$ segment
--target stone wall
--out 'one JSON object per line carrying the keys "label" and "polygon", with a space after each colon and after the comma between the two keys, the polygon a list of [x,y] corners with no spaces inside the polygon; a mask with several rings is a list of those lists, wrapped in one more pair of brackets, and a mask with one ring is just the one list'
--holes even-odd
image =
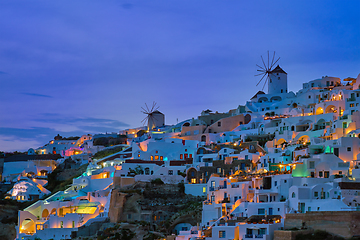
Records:
{"label": "stone wall", "polygon": [[113,189],[111,193],[110,206],[109,210],[109,214],[110,222],[115,223],[119,221],[121,217],[123,211],[123,207],[126,201],[126,195],[128,194],[122,193],[121,193],[119,189]]}
{"label": "stone wall", "polygon": [[354,211],[323,211],[321,212],[310,212],[299,214],[287,214],[285,219],[284,228],[286,229],[299,228],[297,229],[306,228],[316,230],[322,230],[330,233],[336,235],[341,236],[345,238],[349,238],[355,235],[360,235],[360,212]]}
{"label": "stone wall", "polygon": [[113,179],[113,183],[115,188],[122,187],[124,187],[132,185],[135,183],[135,178],[131,177],[132,178],[126,177],[122,177],[114,176]]}
{"label": "stone wall", "polygon": [[307,234],[312,232],[312,230],[279,230],[275,230],[274,233],[274,240],[295,240],[297,235],[300,234]]}

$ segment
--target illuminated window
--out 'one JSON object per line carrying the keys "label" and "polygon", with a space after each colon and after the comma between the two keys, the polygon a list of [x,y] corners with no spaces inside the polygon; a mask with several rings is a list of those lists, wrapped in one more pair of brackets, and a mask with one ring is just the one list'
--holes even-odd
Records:
{"label": "illuminated window", "polygon": [[72,228],[75,228],[75,221],[72,221]]}
{"label": "illuminated window", "polygon": [[154,159],[154,158],[151,154],[150,159],[152,162]]}
{"label": "illuminated window", "polygon": [[184,158],[187,159],[188,158],[188,154],[184,154]]}
{"label": "illuminated window", "polygon": [[180,154],[180,159],[183,159],[183,154]]}
{"label": "illuminated window", "polygon": [[160,156],[160,160],[163,160],[163,156]]}
{"label": "illuminated window", "polygon": [[206,191],[206,187],[203,187],[203,193],[207,192]]}
{"label": "illuminated window", "polygon": [[189,154],[189,158],[192,158],[192,154]]}
{"label": "illuminated window", "polygon": [[192,178],[191,181],[191,183],[195,184],[196,182],[196,178]]}
{"label": "illuminated window", "polygon": [[140,158],[140,154],[138,154],[138,158]]}
{"label": "illuminated window", "polygon": [[63,221],[60,221],[60,228],[63,228]]}
{"label": "illuminated window", "polygon": [[155,155],[155,160],[159,160],[159,156],[157,155]]}
{"label": "illuminated window", "polygon": [[219,238],[226,238],[226,232],[224,231],[219,231]]}

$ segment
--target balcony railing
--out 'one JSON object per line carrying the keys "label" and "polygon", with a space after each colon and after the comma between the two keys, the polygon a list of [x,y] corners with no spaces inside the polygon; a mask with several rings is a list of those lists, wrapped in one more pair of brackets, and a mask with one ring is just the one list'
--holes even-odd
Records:
{"label": "balcony railing", "polygon": [[266,239],[266,235],[260,234],[246,234],[245,236],[244,234],[244,239],[255,239],[253,238],[258,239]]}

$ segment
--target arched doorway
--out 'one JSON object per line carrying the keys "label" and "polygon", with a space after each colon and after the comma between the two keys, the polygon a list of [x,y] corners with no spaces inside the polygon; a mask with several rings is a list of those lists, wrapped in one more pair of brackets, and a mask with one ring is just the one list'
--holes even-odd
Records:
{"label": "arched doorway", "polygon": [[35,223],[32,219],[28,218],[24,220],[23,220],[20,227],[20,233],[34,234],[35,232]]}
{"label": "arched doorway", "polygon": [[188,182],[194,184],[199,183],[198,178],[197,174],[198,175],[197,171],[198,172],[195,168],[190,168],[187,172],[187,174],[186,174]]}
{"label": "arched doorway", "polygon": [[337,112],[337,108],[333,105],[328,105],[330,106],[326,107],[325,113],[336,113]]}
{"label": "arched doorway", "polygon": [[298,141],[300,144],[305,144],[311,141],[310,140],[310,139],[308,135],[304,135],[300,137]]}
{"label": "arched doorway", "polygon": [[191,123],[187,122],[183,124],[183,127],[187,127],[191,125],[189,124]]}
{"label": "arched doorway", "polygon": [[206,142],[206,135],[202,135],[201,138],[201,142]]}
{"label": "arched doorway", "polygon": [[42,218],[47,218],[49,215],[49,211],[46,209],[44,209],[42,213]]}
{"label": "arched doorway", "polygon": [[249,123],[251,120],[251,115],[250,114],[246,114],[244,118],[244,120],[245,124]]}
{"label": "arched doorway", "polygon": [[316,110],[316,115],[323,114],[324,112],[324,111],[322,107],[318,107]]}
{"label": "arched doorway", "polygon": [[56,208],[53,208],[50,213],[50,215],[56,215]]}
{"label": "arched doorway", "polygon": [[284,138],[279,138],[281,139],[277,140],[276,144],[278,147],[287,142],[286,141]]}
{"label": "arched doorway", "polygon": [[326,123],[324,119],[320,119],[316,124],[314,127],[314,130],[318,130],[325,129]]}

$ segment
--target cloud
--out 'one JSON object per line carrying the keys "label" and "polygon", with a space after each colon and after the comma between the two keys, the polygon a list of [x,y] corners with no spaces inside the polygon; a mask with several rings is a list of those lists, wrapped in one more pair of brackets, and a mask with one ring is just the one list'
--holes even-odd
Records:
{"label": "cloud", "polygon": [[82,130],[86,132],[93,133],[110,133],[115,131],[115,129],[110,127],[96,126],[80,126],[78,127],[81,131]]}
{"label": "cloud", "polygon": [[50,98],[54,98],[52,96],[48,95],[34,93],[30,93],[24,92],[20,94],[31,96],[40,97]]}
{"label": "cloud", "polygon": [[71,136],[80,136],[84,134],[80,131],[75,131],[69,132],[59,131],[55,129],[51,128],[38,127],[26,128],[10,128],[0,127],[0,151],[12,151],[17,150],[24,151],[30,148],[37,148],[44,145],[54,138],[58,134],[68,137]]}
{"label": "cloud", "polygon": [[121,127],[129,127],[130,125],[126,123],[117,120],[102,118],[95,118],[89,117],[83,118],[67,117],[55,114],[43,114],[41,115],[45,117],[44,118],[38,119],[36,119],[36,121],[49,123],[60,124],[74,125],[79,127],[81,129],[96,129],[93,127],[108,129],[106,128],[111,128],[112,130],[113,131]]}
{"label": "cloud", "polygon": [[46,136],[47,137],[53,135],[53,136],[58,135],[56,134],[60,132],[54,129],[50,128],[39,127],[25,128],[16,128],[0,127],[0,135],[10,136],[22,139],[35,139],[42,136],[42,137]]}
{"label": "cloud", "polygon": [[10,151],[8,152],[17,151],[25,151],[29,149],[39,145],[39,143],[37,140],[27,139],[19,139],[11,137],[7,137],[7,136],[4,137],[0,135],[0,147],[1,145],[0,151]]}
{"label": "cloud", "polygon": [[44,123],[74,125],[76,130],[68,131],[64,131],[59,127],[57,125],[57,129],[50,127],[40,127],[22,128],[0,127],[0,151],[10,151],[19,150],[23,151],[32,148],[37,148],[47,143],[51,140],[58,134],[64,137],[76,136],[80,136],[87,134],[105,133],[118,132],[120,127],[129,126],[128,124],[116,120],[96,118],[66,118],[56,114],[41,114],[44,116],[49,116],[38,120]]}

